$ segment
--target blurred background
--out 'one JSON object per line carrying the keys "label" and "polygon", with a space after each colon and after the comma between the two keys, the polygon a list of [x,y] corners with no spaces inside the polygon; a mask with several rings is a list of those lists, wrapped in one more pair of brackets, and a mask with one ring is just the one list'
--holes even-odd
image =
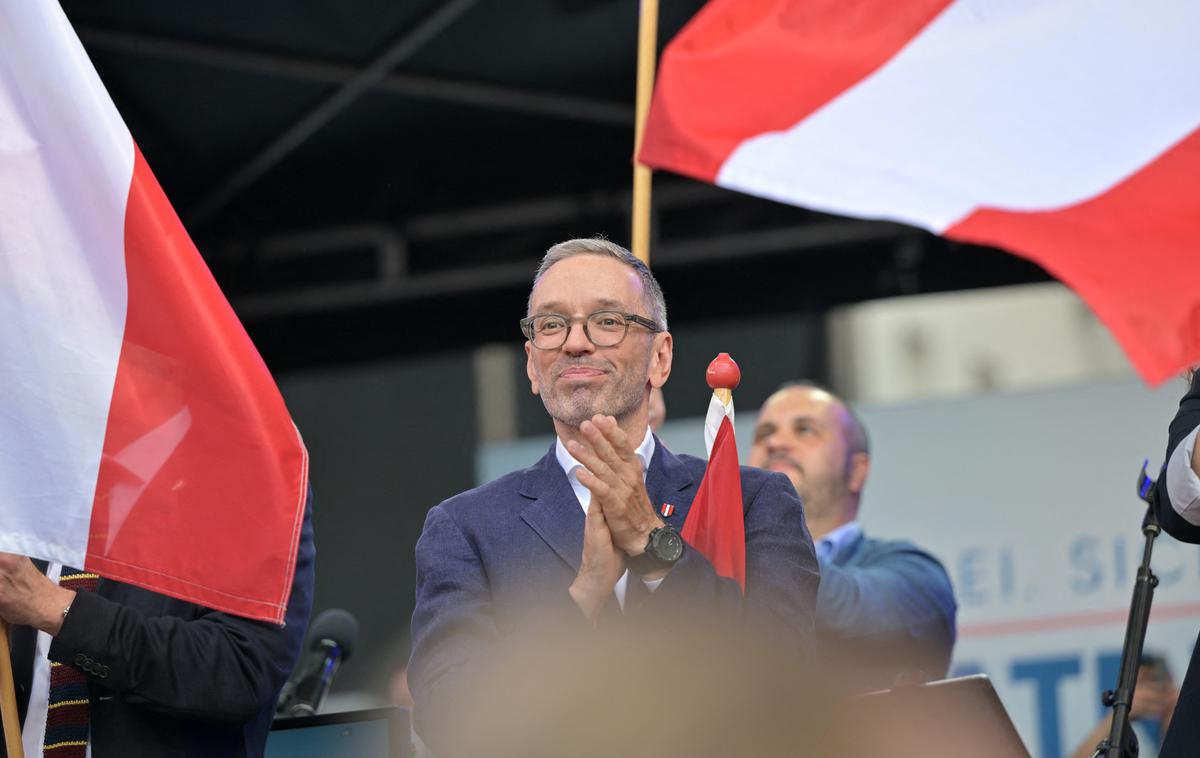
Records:
{"label": "blurred background", "polygon": [[[538,457],[551,440],[550,420],[528,389],[519,329],[532,273],[544,249],[563,238],[601,234],[628,244],[637,4],[634,0],[273,0],[191,3],[150,0],[63,0],[64,7],[146,158],[278,381],[311,453],[318,551],[316,608],[345,607],[362,621],[362,642],[334,689],[346,706],[382,702],[405,659],[413,593],[412,550],[427,510],[442,499]],[[756,407],[784,380],[804,377],[823,381],[860,406],[875,439],[875,467],[863,519],[879,535],[911,538],[940,555],[955,582],[960,604],[958,669],[989,672],[1035,756],[1060,755],[1093,724],[1120,644],[1140,532],[1133,482],[1143,457],[1157,465],[1181,384],[1147,390],[1087,307],[1035,265],[1002,252],[954,243],[902,225],[842,218],[793,208],[661,173],[655,179],[651,263],[666,292],[677,351],[664,438],[675,451],[702,451],[700,417],[709,398],[702,371],[717,351],[732,353],[745,377],[736,397],[744,455]],[[1199,613],[1200,553],[1175,545],[1163,549],[1179,574],[1162,589],[1158,645],[1181,674]],[[663,45],[703,3],[681,0],[663,4],[659,39]]]}

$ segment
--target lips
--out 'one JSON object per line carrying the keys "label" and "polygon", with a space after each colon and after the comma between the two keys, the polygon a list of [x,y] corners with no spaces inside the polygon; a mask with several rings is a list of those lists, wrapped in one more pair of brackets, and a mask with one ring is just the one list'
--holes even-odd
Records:
{"label": "lips", "polygon": [[588,366],[572,366],[561,370],[558,374],[558,378],[564,380],[584,380],[604,376],[606,372],[600,368]]}

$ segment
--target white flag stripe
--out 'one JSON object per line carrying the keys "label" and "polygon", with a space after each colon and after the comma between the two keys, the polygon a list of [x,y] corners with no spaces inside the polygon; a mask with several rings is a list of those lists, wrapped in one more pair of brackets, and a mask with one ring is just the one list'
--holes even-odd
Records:
{"label": "white flag stripe", "polygon": [[728,406],[722,404],[715,392],[711,396],[709,406],[706,415],[704,433],[707,455],[711,456],[713,446],[723,420],[727,415],[732,425],[734,421],[734,406],[731,398]]}
{"label": "white flag stripe", "polygon": [[[764,134],[743,142],[724,163],[716,179],[719,185],[774,199],[838,213],[899,220],[941,232],[981,206],[1007,210],[1053,210],[1097,196],[1136,171],[1200,125],[1200,43],[1200,3],[1190,0],[1132,3],[1121,0],[961,0],[953,4],[887,64],[787,132]],[[938,177],[938,182],[916,182],[913,177]]]}
{"label": "white flag stripe", "polygon": [[[125,324],[124,215],[134,161],[133,141],[57,3],[2,0],[0,4],[0,209],[0,388],[0,490],[15,502],[42,503],[46,507],[6,510],[0,548],[80,565],[85,551],[99,464]],[[48,546],[33,539],[32,534],[61,534],[62,542]]]}

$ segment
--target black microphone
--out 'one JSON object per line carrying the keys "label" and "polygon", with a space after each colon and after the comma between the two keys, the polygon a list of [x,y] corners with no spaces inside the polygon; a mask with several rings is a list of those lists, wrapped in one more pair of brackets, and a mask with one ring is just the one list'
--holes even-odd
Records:
{"label": "black microphone", "polygon": [[276,713],[283,716],[314,716],[328,691],[334,677],[342,662],[350,657],[357,643],[359,632],[359,623],[352,614],[342,609],[328,609],[317,617],[310,628],[308,650],[314,662],[298,676],[294,676],[281,691]]}

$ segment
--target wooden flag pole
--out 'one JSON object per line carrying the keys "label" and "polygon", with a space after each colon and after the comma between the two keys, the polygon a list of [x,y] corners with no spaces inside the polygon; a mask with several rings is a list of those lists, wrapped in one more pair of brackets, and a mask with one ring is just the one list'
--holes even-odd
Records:
{"label": "wooden flag pole", "polygon": [[11,661],[9,639],[9,624],[0,620],[0,713],[2,717],[7,754],[9,758],[24,758],[23,748]]}
{"label": "wooden flag pole", "polygon": [[643,262],[649,264],[651,192],[652,176],[651,169],[638,161],[653,90],[656,64],[657,42],[658,0],[641,0],[640,7],[638,44],[634,170],[632,209],[631,252]]}

